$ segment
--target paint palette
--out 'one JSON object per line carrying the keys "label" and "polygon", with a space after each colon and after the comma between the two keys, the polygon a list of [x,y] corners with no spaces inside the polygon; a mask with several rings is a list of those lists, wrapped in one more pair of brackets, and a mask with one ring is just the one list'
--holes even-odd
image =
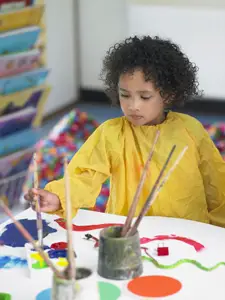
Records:
{"label": "paint palette", "polygon": [[[32,277],[36,275],[40,276],[40,272],[44,271],[45,273],[46,271],[51,273],[50,269],[36,250],[35,251],[33,247],[31,244],[27,243],[25,245],[26,254],[28,265],[30,277]],[[44,250],[45,252],[56,267],[60,270],[64,270],[67,265],[68,265],[67,258],[67,249],[55,249],[48,246],[44,246]]]}

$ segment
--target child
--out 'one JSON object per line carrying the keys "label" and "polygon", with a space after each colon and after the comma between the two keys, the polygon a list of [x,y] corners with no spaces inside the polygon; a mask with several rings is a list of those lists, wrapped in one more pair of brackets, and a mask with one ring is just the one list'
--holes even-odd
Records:
{"label": "child", "polygon": [[[107,178],[111,179],[110,195],[105,212],[122,215],[127,215],[140,179],[145,162],[158,129],[160,134],[150,166],[146,181],[135,214],[139,213],[173,145],[177,145],[170,167],[186,145],[188,149],[179,164],[173,172],[152,206],[149,210],[147,215],[172,217],[189,219],[225,227],[225,163],[202,125],[195,119],[187,115],[173,112],[168,110],[172,106],[183,103],[194,96],[199,95],[198,82],[196,78],[197,69],[181,51],[179,47],[168,40],[147,36],[140,38],[135,36],[117,44],[109,50],[104,60],[101,77],[105,84],[107,93],[114,103],[119,103],[125,116],[109,120],[98,127],[72,159],[68,167],[70,179],[72,210],[74,216],[79,208],[89,208],[93,207],[102,185]],[[40,195],[42,211],[65,216],[64,180],[49,182],[44,191],[32,189],[25,195],[25,199],[32,202],[34,194]]]}

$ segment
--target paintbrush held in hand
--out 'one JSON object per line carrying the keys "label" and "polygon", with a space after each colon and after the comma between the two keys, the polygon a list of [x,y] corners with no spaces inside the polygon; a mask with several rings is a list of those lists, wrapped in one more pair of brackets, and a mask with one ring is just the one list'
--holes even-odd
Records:
{"label": "paintbrush held in hand", "polygon": [[187,146],[185,147],[177,158],[175,162],[172,166],[168,171],[161,183],[160,182],[164,172],[170,161],[175,149],[174,145],[156,181],[142,209],[133,226],[127,233],[126,236],[132,236],[136,232],[139,225],[141,221],[157,197],[162,188],[169,178],[169,177],[174,170],[176,168],[180,161],[183,157],[188,148]]}
{"label": "paintbrush held in hand", "polygon": [[32,244],[33,248],[38,252],[48,266],[50,267],[57,277],[62,278],[64,278],[64,274],[57,269],[49,258],[47,254],[43,250],[40,246],[40,245],[35,242],[30,234],[18,220],[16,220],[9,208],[4,204],[3,200],[0,199],[0,205],[4,211],[9,217],[13,222],[19,231],[30,244]]}
{"label": "paintbrush held in hand", "polygon": [[[67,232],[67,243],[68,247],[67,251],[68,265],[66,269],[62,272],[57,269],[42,248],[40,244],[35,242],[30,234],[18,220],[16,220],[9,208],[4,204],[3,200],[0,199],[0,205],[3,209],[5,213],[9,216],[14,223],[17,228],[28,242],[32,244],[35,250],[38,252],[45,262],[52,270],[57,277],[60,278],[69,280],[70,279],[75,279],[76,275],[75,262],[75,257],[73,248],[72,231],[72,225],[71,206],[70,191],[69,178],[67,166],[67,160],[65,157],[64,161],[65,179],[65,184],[66,206],[66,210]],[[37,179],[34,184],[37,185]],[[35,167],[36,169],[36,162]]]}
{"label": "paintbrush held in hand", "polygon": [[[35,208],[37,216],[37,222],[38,240],[39,244],[43,249],[43,225],[41,213],[40,206],[40,201],[39,196],[35,196]],[[38,189],[39,186],[38,173],[37,157],[36,153],[34,153],[33,160],[33,165],[34,169],[33,173],[34,177],[34,188],[37,189]]]}
{"label": "paintbrush held in hand", "polygon": [[135,214],[136,209],[140,196],[142,190],[144,185],[149,168],[150,163],[155,149],[156,144],[158,140],[160,132],[157,129],[156,135],[154,140],[146,162],[143,170],[141,178],[134,197],[133,201],[128,213],[128,216],[124,225],[121,233],[121,237],[124,237],[130,228],[132,221],[133,218]]}
{"label": "paintbrush held in hand", "polygon": [[73,244],[72,233],[73,235],[72,226],[72,222],[71,207],[70,188],[70,184],[68,170],[67,166],[68,164],[66,156],[64,159],[64,172],[65,188],[66,208],[66,214],[67,242],[67,252],[68,266],[66,272],[65,270],[66,275],[68,278],[66,279],[71,279],[75,278],[76,274],[75,261],[75,257],[74,253]]}

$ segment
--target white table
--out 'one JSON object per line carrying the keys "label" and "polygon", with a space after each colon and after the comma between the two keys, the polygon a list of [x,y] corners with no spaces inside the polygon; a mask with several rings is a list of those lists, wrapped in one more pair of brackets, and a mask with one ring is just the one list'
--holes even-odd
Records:
{"label": "white table", "polygon": [[[196,222],[179,219],[155,217],[146,217],[140,226],[139,231],[141,238],[145,237],[152,238],[158,235],[170,235],[183,236],[199,242],[206,247],[202,252],[196,252],[195,248],[183,242],[175,240],[165,240],[164,245],[169,247],[170,255],[165,257],[159,257],[155,256],[158,261],[163,264],[171,264],[183,258],[193,259],[208,267],[225,260],[225,230],[217,227]],[[182,289],[177,293],[167,297],[166,299],[198,300],[201,299],[208,300],[214,299],[221,300],[225,298],[224,280],[225,276],[225,266],[221,266],[215,270],[210,272],[201,270],[195,266],[190,264],[183,264],[173,269],[166,270],[157,268],[150,262],[144,261],[144,271],[143,275],[165,275],[179,280],[182,284]],[[27,268],[23,268],[15,269],[0,269],[0,293],[6,292],[12,295],[12,300],[35,300],[38,293],[51,287],[52,276],[50,271],[46,269],[41,271],[40,275],[33,278],[29,278]],[[91,276],[83,280],[79,281],[80,289],[78,295],[78,299],[94,299],[109,300],[99,298],[98,287],[98,281],[112,282],[103,278],[99,277],[96,272],[97,268],[97,264],[98,250],[93,247],[94,243],[90,241],[85,241],[84,236],[87,232],[74,232],[74,245],[77,255],[77,266],[87,267],[94,272]],[[82,210],[80,210],[72,223],[79,225],[96,224],[107,223],[124,223],[124,217]],[[66,241],[66,237],[65,230],[58,225],[54,220],[59,217],[43,214],[43,218],[50,222],[50,226],[58,230],[57,232],[49,235],[44,239],[46,245],[51,245],[53,242]],[[112,283],[120,288],[122,292],[120,298],[114,298],[119,300],[132,299],[146,299],[134,295],[129,292],[127,288],[127,282],[121,281],[115,281]],[[22,257],[26,257],[24,248],[13,248],[4,246],[0,248],[0,256],[5,255],[13,255]],[[32,219],[36,216],[34,212],[29,209],[16,216],[19,219],[25,218]],[[150,253],[153,255],[160,241],[153,241],[142,246],[148,247]],[[89,232],[94,236],[99,237],[99,230],[94,230]],[[8,222],[0,225],[1,232],[4,227]]]}

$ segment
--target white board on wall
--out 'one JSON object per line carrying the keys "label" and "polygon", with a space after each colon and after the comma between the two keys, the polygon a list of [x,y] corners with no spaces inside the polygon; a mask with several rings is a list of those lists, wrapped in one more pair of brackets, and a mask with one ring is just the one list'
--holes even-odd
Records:
{"label": "white board on wall", "polygon": [[225,10],[214,9],[205,7],[201,9],[187,7],[183,7],[152,5],[147,5],[129,4],[128,21],[129,35],[143,35],[147,34],[154,35],[158,35],[165,38],[169,38],[180,45],[192,61],[196,63],[199,68],[199,76],[200,86],[204,91],[205,97],[215,97],[219,99],[225,99],[225,91],[224,87],[225,81]]}

